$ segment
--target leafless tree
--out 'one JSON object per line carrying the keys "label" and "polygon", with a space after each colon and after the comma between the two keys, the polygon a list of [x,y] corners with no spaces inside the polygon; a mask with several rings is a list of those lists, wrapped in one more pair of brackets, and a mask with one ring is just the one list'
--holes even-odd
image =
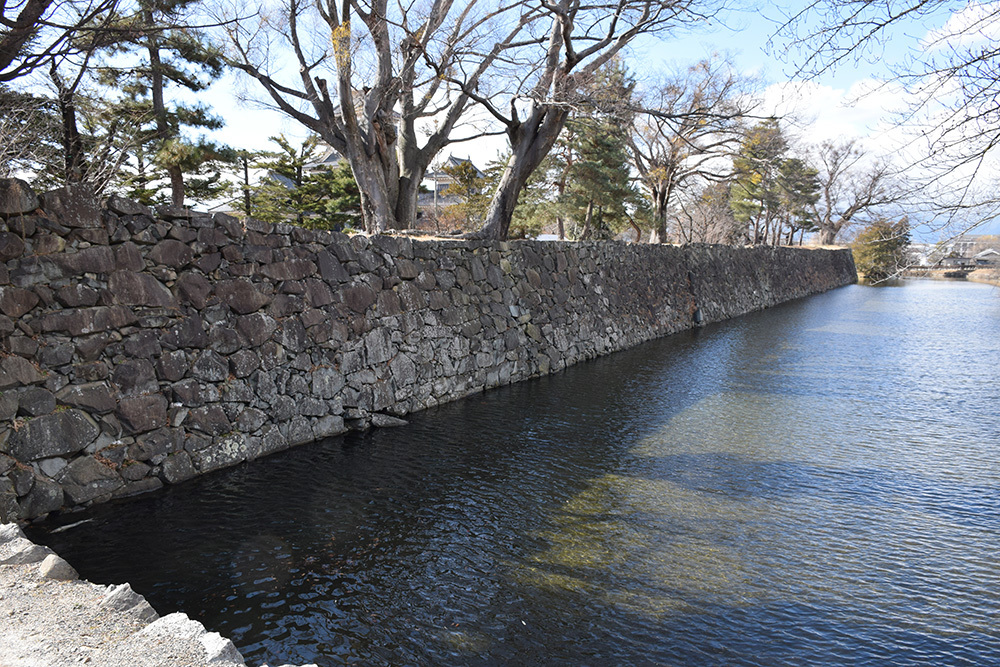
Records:
{"label": "leafless tree", "polygon": [[735,219],[730,203],[729,182],[705,182],[701,190],[686,192],[673,203],[676,224],[673,233],[674,239],[681,243],[699,243],[739,244],[745,241],[746,227]]}
{"label": "leafless tree", "polygon": [[550,151],[574,106],[587,103],[585,92],[599,69],[618,54],[640,35],[663,33],[715,15],[721,7],[721,2],[689,0],[620,0],[613,2],[574,0],[553,0],[539,5],[545,14],[542,20],[535,20],[530,26],[540,39],[515,53],[522,60],[520,84],[507,95],[487,97],[465,88],[504,128],[510,142],[511,156],[501,177],[485,223],[476,236],[489,239],[505,239],[518,197],[528,178]]}
{"label": "leafless tree", "polygon": [[867,155],[856,140],[843,140],[838,142],[827,141],[815,148],[811,161],[819,171],[820,198],[812,207],[820,245],[834,244],[838,235],[854,222],[873,214],[878,217],[895,215],[889,209],[903,202],[908,194],[902,186],[897,174],[887,158],[874,159]]}
{"label": "leafless tree", "polygon": [[703,61],[656,83],[638,103],[645,110],[635,114],[631,136],[631,155],[641,183],[651,200],[655,226],[651,238],[655,242],[665,242],[667,238],[667,218],[674,199],[683,190],[704,187],[706,182],[722,182],[732,175],[732,162],[726,159],[740,142],[743,119],[750,113],[753,103],[748,93],[748,81],[737,74],[731,64],[723,60],[716,59]]}
{"label": "leafless tree", "polygon": [[[995,215],[1000,204],[994,175],[1000,132],[1000,42],[989,36],[1000,20],[1000,5],[995,3],[963,2],[943,0],[889,0],[877,3],[860,0],[814,0],[789,18],[772,42],[774,50],[782,49],[801,75],[814,76],[854,61],[884,59],[884,45],[904,30],[921,29],[925,34],[919,46],[900,62],[885,62],[892,85],[900,86],[910,104],[894,121],[910,130],[908,150],[912,155],[908,180],[923,185],[921,192],[913,192],[913,207],[926,209],[921,217],[932,215],[973,225]],[[928,25],[943,26],[928,32]]]}
{"label": "leafless tree", "polygon": [[[448,144],[480,135],[476,130],[454,137],[468,109],[472,95],[486,87],[485,74],[505,62],[507,53],[535,40],[524,29],[542,14],[535,4],[501,0],[473,0],[467,3],[439,0],[422,3],[390,3],[386,0],[284,0],[280,15],[236,21],[228,29],[233,64],[260,83],[273,105],[320,136],[348,160],[362,193],[362,208],[367,230],[373,232],[409,226],[415,218],[419,184],[436,154]],[[275,54],[288,49],[296,62],[297,74],[283,72]]]}

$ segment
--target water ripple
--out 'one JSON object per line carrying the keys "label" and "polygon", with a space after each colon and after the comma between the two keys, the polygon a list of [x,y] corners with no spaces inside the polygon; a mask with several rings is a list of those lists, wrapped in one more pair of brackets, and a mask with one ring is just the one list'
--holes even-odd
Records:
{"label": "water ripple", "polygon": [[1000,522],[1000,445],[994,360],[1000,356],[1000,303],[991,289],[968,285],[916,283],[901,289],[847,288],[579,365],[561,374],[477,396],[415,416],[410,426],[317,443],[187,483],[146,499],[91,509],[86,522],[60,532],[37,527],[31,536],[56,548],[93,581],[129,581],[163,613],[181,609],[233,639],[251,662],[375,665],[494,665],[498,664],[795,666],[802,665],[1000,665],[1000,570],[995,551]]}

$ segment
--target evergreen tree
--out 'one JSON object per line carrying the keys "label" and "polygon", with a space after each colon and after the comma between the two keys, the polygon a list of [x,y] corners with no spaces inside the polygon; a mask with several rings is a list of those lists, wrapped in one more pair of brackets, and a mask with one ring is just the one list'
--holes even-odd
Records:
{"label": "evergreen tree", "polygon": [[800,241],[805,232],[817,230],[813,206],[820,198],[818,172],[799,158],[789,158],[783,161],[779,169],[779,181],[781,193],[781,209],[787,244],[793,244],[796,231],[800,234]]}
{"label": "evergreen tree", "polygon": [[464,229],[470,230],[479,225],[484,218],[490,202],[491,194],[491,184],[487,175],[481,172],[469,161],[463,161],[456,164],[450,164],[443,167],[442,171],[450,176],[454,180],[446,189],[443,194],[447,196],[455,195],[463,199],[462,203],[453,205],[449,209],[454,213],[464,219]]}
{"label": "evergreen tree", "polygon": [[734,160],[735,177],[731,189],[733,213],[737,220],[748,225],[748,239],[751,244],[777,242],[772,231],[774,223],[780,216],[782,191],[780,185],[779,171],[788,147],[777,120],[769,119],[754,126],[746,135]]}
{"label": "evergreen tree", "polygon": [[621,127],[609,118],[593,117],[573,119],[566,125],[571,126],[574,160],[568,171],[568,185],[561,199],[562,206],[582,225],[579,239],[611,238],[630,224],[630,210],[641,204],[642,198],[630,181],[630,159],[627,148],[627,137]]}
{"label": "evergreen tree", "polygon": [[170,203],[182,207],[187,196],[202,200],[221,194],[221,165],[236,162],[235,151],[204,138],[190,139],[184,129],[209,130],[221,128],[224,122],[203,105],[191,105],[167,101],[167,94],[172,87],[197,92],[205,90],[223,71],[224,60],[221,53],[201,37],[197,31],[183,25],[185,14],[196,0],[141,0],[134,14],[120,17],[115,26],[115,34],[123,36],[116,46],[120,55],[138,56],[139,63],[126,69],[111,67],[102,69],[102,82],[119,90],[122,95],[117,105],[118,113],[140,120],[143,129],[134,149],[134,162],[125,186],[129,193],[147,203],[160,203],[150,193],[157,189],[152,185],[163,177],[170,182]]}
{"label": "evergreen tree", "polygon": [[360,212],[361,200],[360,193],[349,164],[342,159],[333,167],[321,167],[311,172],[307,167],[318,162],[324,154],[317,136],[310,136],[297,148],[283,135],[269,138],[281,149],[267,154],[253,165],[269,171],[250,192],[250,207],[252,217],[269,222],[291,221],[309,228],[338,229],[346,225],[355,226]]}
{"label": "evergreen tree", "polygon": [[359,229],[363,226],[361,211],[361,194],[350,165],[346,160],[341,159],[334,168],[326,167],[307,175],[303,186],[305,200],[313,203],[313,215],[307,216],[303,225],[309,228],[338,230],[348,227]]}
{"label": "evergreen tree", "polygon": [[859,233],[852,244],[852,250],[857,270],[870,282],[878,282],[886,280],[901,271],[905,264],[905,250],[909,243],[909,223],[905,217],[894,223],[884,219],[872,222]]}
{"label": "evergreen tree", "polygon": [[306,179],[306,165],[316,162],[321,156],[318,138],[314,135],[305,139],[300,146],[296,148],[283,134],[268,138],[278,146],[278,151],[264,153],[254,166],[269,171],[251,191],[251,217],[268,222],[278,222],[287,221],[291,215],[297,224],[303,225],[308,208],[306,194],[302,188]]}

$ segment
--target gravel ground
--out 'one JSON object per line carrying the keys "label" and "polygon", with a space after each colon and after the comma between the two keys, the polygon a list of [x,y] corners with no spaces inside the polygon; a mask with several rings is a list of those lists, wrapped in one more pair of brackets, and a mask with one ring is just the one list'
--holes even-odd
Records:
{"label": "gravel ground", "polygon": [[84,665],[100,667],[202,667],[246,667],[242,657],[230,641],[213,632],[207,632],[201,624],[180,612],[159,618],[147,602],[126,584],[119,586],[102,586],[79,580],[74,570],[48,548],[35,545],[25,538],[15,524],[0,525],[0,667],[60,667],[64,665]]}

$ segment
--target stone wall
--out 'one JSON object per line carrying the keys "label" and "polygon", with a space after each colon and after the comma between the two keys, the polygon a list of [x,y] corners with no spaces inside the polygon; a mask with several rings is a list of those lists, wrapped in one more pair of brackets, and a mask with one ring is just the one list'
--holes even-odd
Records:
{"label": "stone wall", "polygon": [[167,208],[156,211],[113,196],[100,210],[82,189],[62,189],[37,197],[21,181],[0,181],[0,425],[0,521],[35,519],[53,511],[140,493],[351,429],[397,424],[399,416],[489,388],[560,370],[574,363],[661,336],[855,282],[850,252],[762,247],[656,246],[613,243],[417,241],[407,237],[342,235]]}

